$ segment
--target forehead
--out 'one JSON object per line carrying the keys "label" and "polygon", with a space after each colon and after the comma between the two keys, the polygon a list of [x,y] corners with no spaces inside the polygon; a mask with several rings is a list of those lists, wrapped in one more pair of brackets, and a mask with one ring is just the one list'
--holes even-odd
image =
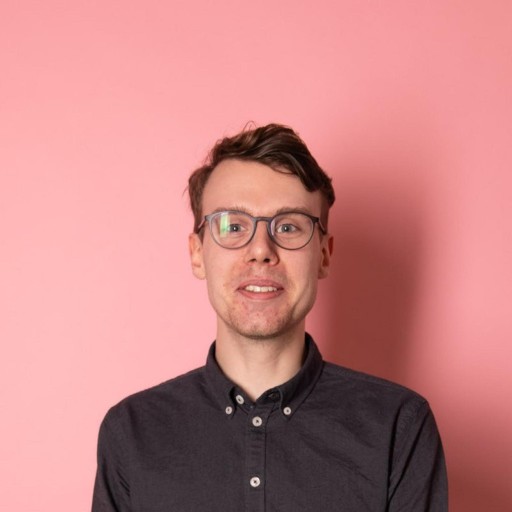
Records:
{"label": "forehead", "polygon": [[271,215],[283,208],[300,209],[314,215],[319,215],[321,208],[321,195],[319,191],[311,192],[307,190],[297,176],[289,173],[276,171],[267,165],[252,161],[243,161],[231,159],[222,161],[214,170],[207,181],[203,195],[203,213],[207,214],[219,209],[232,209],[241,208],[255,215]]}

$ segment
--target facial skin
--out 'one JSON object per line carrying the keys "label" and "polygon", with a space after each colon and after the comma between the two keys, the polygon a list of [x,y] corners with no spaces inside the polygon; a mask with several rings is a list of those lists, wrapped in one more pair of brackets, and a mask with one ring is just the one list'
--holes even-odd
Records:
{"label": "facial skin", "polygon": [[[297,334],[303,335],[306,314],[310,311],[315,301],[318,279],[327,276],[333,239],[328,235],[322,235],[317,225],[310,244],[298,250],[286,250],[275,245],[268,236],[265,222],[259,222],[254,237],[248,245],[239,249],[225,249],[216,244],[211,237],[208,226],[204,227],[203,240],[196,234],[190,235],[189,244],[193,272],[196,277],[206,280],[210,301],[217,315],[217,339],[239,337],[256,340],[265,340]],[[272,216],[284,208],[291,210],[298,210],[320,217],[322,202],[321,192],[308,192],[295,175],[278,172],[260,163],[235,160],[225,160],[218,165],[211,175],[204,190],[202,210],[204,215],[220,210],[242,210],[254,216]]]}

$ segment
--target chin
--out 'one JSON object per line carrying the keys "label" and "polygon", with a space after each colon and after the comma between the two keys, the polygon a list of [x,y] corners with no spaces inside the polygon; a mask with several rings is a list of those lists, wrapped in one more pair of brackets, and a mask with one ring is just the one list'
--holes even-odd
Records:
{"label": "chin", "polygon": [[236,321],[231,324],[232,329],[241,336],[257,341],[264,341],[278,338],[293,330],[294,326],[290,319],[284,317],[280,322],[269,323],[267,322],[263,325],[259,322],[250,323],[246,321]]}

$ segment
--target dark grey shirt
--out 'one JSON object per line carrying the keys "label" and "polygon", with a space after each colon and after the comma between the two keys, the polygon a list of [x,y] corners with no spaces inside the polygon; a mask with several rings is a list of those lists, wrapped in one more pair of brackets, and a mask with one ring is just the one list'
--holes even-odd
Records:
{"label": "dark grey shirt", "polygon": [[266,392],[254,403],[223,374],[215,360],[215,344],[211,346],[206,366],[125,399],[108,412],[100,428],[97,471],[92,512],[301,512],[385,512],[447,511],[447,486],[443,451],[434,419],[427,402],[414,392],[395,384],[323,361],[314,341],[306,334],[307,356],[301,371],[288,382]]}

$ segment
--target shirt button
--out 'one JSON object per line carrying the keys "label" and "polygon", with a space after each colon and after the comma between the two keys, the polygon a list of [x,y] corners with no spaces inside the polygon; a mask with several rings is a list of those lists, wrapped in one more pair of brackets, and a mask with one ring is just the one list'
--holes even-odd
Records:
{"label": "shirt button", "polygon": [[260,486],[261,482],[260,478],[258,477],[252,477],[250,480],[250,485],[254,488],[256,488]]}
{"label": "shirt button", "polygon": [[256,427],[260,427],[261,426],[263,422],[261,418],[259,416],[255,416],[252,420],[252,424]]}
{"label": "shirt button", "polygon": [[230,406],[227,406],[225,409],[225,413],[228,415],[232,414],[233,410],[234,409]]}
{"label": "shirt button", "polygon": [[292,411],[290,407],[286,407],[283,409],[283,413],[288,416],[289,415],[290,415]]}
{"label": "shirt button", "polygon": [[244,398],[240,395],[236,395],[235,400],[236,398],[237,403],[241,405],[244,404]]}

